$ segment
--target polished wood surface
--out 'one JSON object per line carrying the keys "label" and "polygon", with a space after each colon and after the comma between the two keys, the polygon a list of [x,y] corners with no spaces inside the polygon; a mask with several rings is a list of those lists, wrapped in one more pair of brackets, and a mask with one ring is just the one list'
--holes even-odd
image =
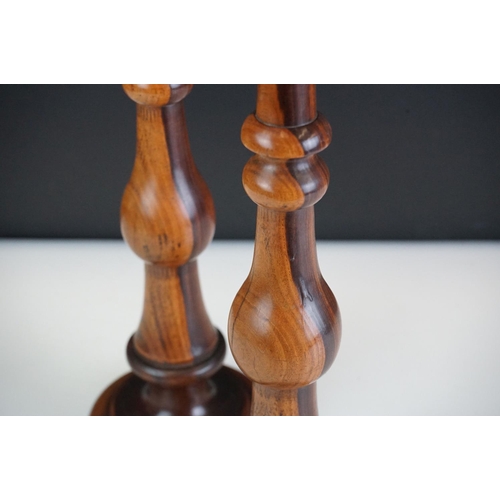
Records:
{"label": "polished wood surface", "polygon": [[249,414],[250,385],[243,376],[228,368],[220,369],[226,349],[223,337],[212,325],[205,309],[200,288],[196,258],[212,240],[215,228],[215,210],[208,187],[196,168],[190,149],[185,117],[183,99],[191,92],[192,85],[175,85],[123,85],[126,94],[137,103],[137,143],[135,164],[123,196],[121,208],[121,228],[124,238],[134,252],[145,261],[145,295],[142,319],[127,348],[127,354],[133,373],[119,380],[105,392],[94,407],[93,414],[204,415],[236,415]]}
{"label": "polished wood surface", "polygon": [[248,195],[258,206],[254,257],[250,274],[235,298],[230,313],[228,330],[230,344],[235,360],[246,376],[253,381],[252,415],[317,415],[315,381],[331,366],[339,348],[341,333],[341,319],[335,297],[321,275],[316,254],[313,205],[325,194],[329,179],[328,168],[317,154],[331,142],[331,129],[325,118],[317,113],[315,85],[258,85],[256,113],[248,117],[242,127],[242,140],[245,146],[256,154],[246,164],[243,174],[243,184]]}

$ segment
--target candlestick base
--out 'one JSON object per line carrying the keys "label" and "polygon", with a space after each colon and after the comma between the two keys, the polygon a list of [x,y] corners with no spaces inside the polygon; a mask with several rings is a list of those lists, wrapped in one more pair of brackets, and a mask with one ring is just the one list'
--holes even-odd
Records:
{"label": "candlestick base", "polygon": [[236,371],[227,367],[223,367],[211,377],[186,386],[176,387],[163,387],[149,383],[130,373],[120,378],[108,387],[97,400],[91,412],[91,416],[242,416],[249,415],[251,403],[251,384],[243,375]]}

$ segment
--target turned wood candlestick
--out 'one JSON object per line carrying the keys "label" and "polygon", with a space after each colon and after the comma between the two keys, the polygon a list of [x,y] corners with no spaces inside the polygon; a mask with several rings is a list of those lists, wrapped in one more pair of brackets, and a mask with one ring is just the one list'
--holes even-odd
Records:
{"label": "turned wood candlestick", "polygon": [[230,345],[236,362],[247,377],[253,381],[251,415],[317,415],[316,381],[331,365],[338,350],[341,333],[340,314],[333,294],[321,275],[316,254],[313,205],[320,200],[326,191],[329,179],[328,169],[317,153],[327,147],[331,140],[331,129],[327,121],[316,109],[316,91],[314,85],[258,85],[256,112],[248,117],[244,123],[241,136],[245,146],[256,154],[244,167],[243,180],[245,191],[258,206],[254,257],[250,274],[235,298],[230,312],[228,332]]}
{"label": "turned wood candlestick", "polygon": [[92,410],[92,415],[244,415],[249,413],[251,392],[249,382],[239,373],[226,367],[221,367],[225,352],[225,343],[221,334],[212,326],[203,303],[199,282],[196,258],[212,240],[215,228],[214,205],[208,188],[195,166],[190,150],[185,120],[183,100],[191,90],[192,85],[130,85],[123,86],[128,96],[137,103],[137,147],[134,168],[122,200],[121,211],[121,228],[124,238],[134,252],[145,261],[145,295],[143,313],[138,329],[127,345],[127,356],[133,372],[119,379],[102,394]]}

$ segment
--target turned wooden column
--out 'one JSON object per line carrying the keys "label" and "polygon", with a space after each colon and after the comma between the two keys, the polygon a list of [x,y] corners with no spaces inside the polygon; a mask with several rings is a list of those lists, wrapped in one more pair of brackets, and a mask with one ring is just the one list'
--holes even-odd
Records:
{"label": "turned wooden column", "polygon": [[212,240],[215,228],[214,206],[208,187],[196,168],[190,150],[184,112],[183,100],[191,90],[192,85],[130,85],[123,86],[128,96],[137,103],[137,144],[134,168],[122,199],[121,212],[121,228],[124,238],[134,252],[145,261],[145,293],[143,313],[138,329],[128,343],[127,354],[133,373],[121,378],[106,390],[95,405],[92,415],[248,415],[250,404],[250,383],[236,371],[221,367],[225,352],[225,343],[221,334],[212,325],[204,307],[199,282],[196,258]]}
{"label": "turned wooden column", "polygon": [[317,154],[331,142],[331,129],[327,121],[316,109],[316,91],[314,85],[258,85],[256,112],[248,117],[243,125],[241,137],[245,147],[256,153],[244,167],[243,180],[245,191],[258,206],[254,257],[250,274],[234,300],[229,317],[229,341],[235,360],[245,375],[253,381],[251,415],[317,415],[316,381],[331,366],[339,347],[341,332],[340,313],[334,296],[320,273],[316,253],[313,205],[325,194],[329,179],[328,168]]}

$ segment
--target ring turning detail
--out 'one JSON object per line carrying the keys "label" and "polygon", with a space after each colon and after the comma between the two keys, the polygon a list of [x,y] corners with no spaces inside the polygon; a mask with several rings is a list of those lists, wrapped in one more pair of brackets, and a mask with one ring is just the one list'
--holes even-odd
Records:
{"label": "ring turning detail", "polygon": [[132,84],[123,86],[128,96],[137,103],[137,140],[135,164],[122,199],[121,210],[121,228],[124,238],[133,251],[145,262],[145,292],[142,319],[127,348],[127,355],[133,373],[126,375],[110,386],[101,396],[92,410],[92,415],[248,415],[250,406],[250,384],[240,373],[222,366],[225,350],[224,339],[211,323],[204,306],[200,287],[196,257],[206,248],[213,238],[215,227],[215,212],[211,194],[196,167],[190,150],[183,101],[192,89],[192,85]]}
{"label": "ring turning detail", "polygon": [[317,415],[316,380],[330,368],[338,351],[341,337],[341,318],[335,297],[321,275],[316,254],[314,222],[314,205],[325,195],[329,180],[328,168],[317,154],[331,143],[331,129],[327,121],[316,109],[316,91],[314,85],[258,85],[256,113],[248,117],[242,127],[242,143],[255,154],[247,163],[243,172],[243,185],[248,196],[258,205],[254,256],[250,274],[239,291],[231,307],[228,328],[230,346],[238,366],[253,383],[251,415]]}

